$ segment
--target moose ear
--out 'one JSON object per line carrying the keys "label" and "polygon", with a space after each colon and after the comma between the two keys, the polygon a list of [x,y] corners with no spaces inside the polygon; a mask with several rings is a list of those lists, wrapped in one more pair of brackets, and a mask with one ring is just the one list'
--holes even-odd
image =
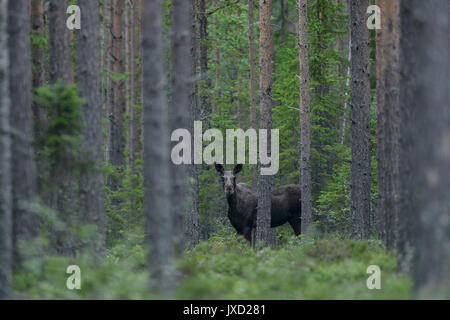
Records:
{"label": "moose ear", "polygon": [[234,167],[233,171],[233,175],[234,173],[235,175],[241,171],[243,167],[243,164],[238,164]]}
{"label": "moose ear", "polygon": [[216,171],[217,171],[222,174],[224,173],[224,168],[222,164],[213,163],[215,164],[215,167]]}

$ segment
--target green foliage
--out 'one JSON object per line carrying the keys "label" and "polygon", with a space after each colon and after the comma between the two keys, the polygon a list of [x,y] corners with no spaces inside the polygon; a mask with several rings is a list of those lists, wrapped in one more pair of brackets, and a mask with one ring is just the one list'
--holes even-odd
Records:
{"label": "green foliage", "polygon": [[61,161],[68,161],[76,157],[79,151],[81,137],[80,106],[84,103],[84,99],[79,99],[77,89],[75,85],[64,85],[59,81],[54,85],[46,86],[36,89],[35,102],[45,109],[48,121],[46,124],[39,123],[37,125],[45,128],[45,132],[37,143],[37,148],[42,154],[54,163]]}
{"label": "green foliage", "polygon": [[116,191],[105,185],[105,209],[107,216],[107,247],[111,248],[120,243],[127,234],[137,232],[142,233],[145,225],[145,219],[143,211],[144,196],[142,168],[142,158],[135,159],[135,172],[128,168],[115,167],[109,164],[105,166],[105,171],[110,178],[120,182],[119,186]]}
{"label": "green foliage", "polygon": [[[16,295],[24,299],[147,299],[158,298],[149,291],[148,273],[144,265],[145,259],[145,253],[142,246],[143,237],[135,234],[128,234],[117,246],[109,250],[105,261],[93,256],[84,254],[75,258],[48,255],[27,260],[20,272],[15,275],[14,282]],[[81,290],[68,290],[66,286],[67,278],[71,275],[66,273],[66,268],[71,265],[78,265],[81,270]]]}
{"label": "green foliage", "polygon": [[[396,273],[396,257],[392,254],[387,254],[376,243],[334,239],[314,241],[306,241],[291,237],[287,244],[278,248],[253,251],[242,238],[236,241],[234,236],[224,237],[212,237],[208,242],[203,242],[187,255],[184,261],[180,262],[180,268],[185,278],[181,285],[177,298],[188,299],[406,299],[410,298],[411,282],[407,276]],[[368,290],[366,284],[367,275],[366,270],[369,265],[378,265],[381,269],[382,290]]]}
{"label": "green foliage", "polygon": [[[216,234],[207,241],[203,241],[194,249],[186,253],[185,259],[177,261],[177,268],[182,278],[176,293],[176,298],[183,299],[410,299],[411,281],[406,275],[397,272],[396,258],[392,252],[388,254],[374,241],[359,242],[334,238],[323,240],[303,240],[292,237],[287,238],[286,243],[279,247],[254,251],[241,236]],[[127,233],[115,246],[108,250],[107,258],[103,261],[87,255],[83,255],[73,258],[54,256],[37,257],[27,260],[22,271],[16,274],[14,281],[16,295],[28,299],[157,299],[162,297],[154,294],[150,289],[143,247],[144,233]],[[66,281],[69,275],[65,273],[68,266],[74,264],[80,266],[82,279],[81,290],[67,290]],[[381,270],[381,290],[368,290],[365,282],[369,276],[366,272],[368,265],[378,265]]]}

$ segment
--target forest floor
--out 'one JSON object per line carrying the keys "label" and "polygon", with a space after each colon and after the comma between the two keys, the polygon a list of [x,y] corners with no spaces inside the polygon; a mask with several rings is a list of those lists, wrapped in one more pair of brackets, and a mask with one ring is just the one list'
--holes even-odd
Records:
{"label": "forest floor", "polygon": [[[397,272],[396,258],[394,254],[387,254],[377,241],[368,241],[360,242],[343,239],[333,238],[318,240],[308,240],[291,237],[285,238],[282,244],[275,248],[268,248],[258,251],[253,250],[244,240],[233,235],[216,235],[207,241],[203,241],[193,250],[186,253],[184,259],[177,261],[180,283],[174,297],[178,299],[410,299],[412,283],[409,277]],[[38,299],[159,299],[163,297],[149,293],[142,236],[132,236],[109,251],[106,261],[99,266],[91,257],[83,256],[73,259],[61,257],[52,257],[29,259],[25,265],[24,270],[15,277],[15,289],[17,298]],[[68,290],[65,283],[70,275],[65,273],[67,266],[73,264],[80,265],[82,282],[81,290]],[[369,276],[366,269],[371,265],[378,265],[381,271],[381,289],[368,290],[366,283]]]}

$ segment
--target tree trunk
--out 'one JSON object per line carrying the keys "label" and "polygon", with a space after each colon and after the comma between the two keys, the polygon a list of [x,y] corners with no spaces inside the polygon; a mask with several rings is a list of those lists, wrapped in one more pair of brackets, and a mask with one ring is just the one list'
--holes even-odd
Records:
{"label": "tree trunk", "polygon": [[82,149],[83,159],[89,162],[89,166],[80,172],[80,185],[79,183],[81,221],[95,225],[97,229],[93,238],[92,246],[96,254],[105,255],[105,234],[104,193],[102,143],[103,136],[102,131],[102,101],[100,87],[100,32],[99,7],[98,2],[89,0],[79,0],[78,4],[84,9],[80,11],[83,28],[77,32],[78,66],[78,81],[80,88],[80,95],[86,99],[86,104],[82,107],[83,131],[84,136]]}
{"label": "tree trunk", "polygon": [[211,87],[211,81],[209,73],[208,58],[208,16],[206,11],[207,9],[207,0],[199,0],[199,23],[200,45],[200,68],[201,82],[200,99],[202,111],[202,117],[207,114],[209,115],[211,112],[211,104],[209,96],[209,90]]}
{"label": "tree trunk", "polygon": [[[121,166],[123,163],[123,150],[124,146],[123,141],[123,117],[125,110],[125,105],[123,93],[124,81],[122,78],[123,69],[122,26],[122,18],[124,1],[120,0],[111,0],[111,71],[114,76],[111,81],[111,108],[110,119],[111,123],[110,142],[110,160],[112,165],[117,166]],[[114,185],[118,184],[113,182]]]}
{"label": "tree trunk", "polygon": [[159,291],[169,291],[172,286],[171,280],[173,276],[172,265],[172,258],[173,212],[171,208],[170,191],[170,162],[169,142],[167,136],[167,107],[165,87],[165,79],[162,60],[164,62],[162,27],[162,0],[143,2],[143,50],[144,72],[144,122],[144,166],[145,210],[147,218],[148,244],[149,248],[148,261],[152,283]]}
{"label": "tree trunk", "polygon": [[[50,170],[50,176],[52,191],[50,197],[50,206],[58,213],[58,217],[66,226],[62,229],[52,229],[51,234],[51,245],[55,252],[61,254],[69,256],[74,256],[76,247],[74,235],[69,231],[76,221],[75,217],[76,207],[76,183],[74,162],[71,155],[65,152],[72,152],[65,149],[61,151],[62,156],[58,159],[53,159],[55,163]],[[68,84],[72,82],[72,69],[69,31],[66,25],[68,0],[49,0],[49,15],[50,81],[53,85],[60,80],[63,84]]]}
{"label": "tree trunk", "polygon": [[9,1],[8,10],[8,21],[9,71],[10,101],[12,107],[10,111],[10,120],[12,151],[12,164],[11,168],[12,176],[13,212],[13,227],[14,267],[19,267],[22,260],[21,248],[25,241],[31,240],[38,236],[39,230],[39,219],[37,215],[30,207],[35,198],[36,192],[36,176],[33,146],[33,120],[31,102],[31,76],[29,30],[29,0],[24,0]]}
{"label": "tree trunk", "polygon": [[351,47],[352,54],[351,71],[351,133],[352,149],[351,172],[351,204],[350,213],[351,217],[350,226],[350,234],[352,239],[367,239],[369,235],[370,225],[370,123],[370,83],[369,60],[370,49],[369,36],[369,31],[366,25],[366,11],[369,5],[369,0],[351,0],[350,5],[350,23],[352,44]]}
{"label": "tree trunk", "polygon": [[132,19],[132,6],[131,2],[125,2],[124,27],[125,27],[123,31],[125,47],[125,74],[128,75],[125,82],[125,112],[127,116],[127,121],[125,131],[125,149],[128,153],[127,162],[127,167],[131,169],[132,168],[133,158],[132,144],[133,138],[133,113],[132,90],[131,88],[133,75],[132,77],[132,53],[133,49],[132,44],[132,36],[133,32]]}
{"label": "tree trunk", "polygon": [[310,150],[311,139],[310,126],[310,103],[309,80],[308,25],[308,18],[307,14],[308,10],[306,0],[298,0],[299,14],[299,40],[298,44],[299,50],[300,72],[300,135],[301,151],[300,164],[301,176],[300,180],[301,188],[301,210],[302,222],[301,226],[303,234],[307,233],[312,223],[312,187],[311,183]]}
{"label": "tree trunk", "polygon": [[377,5],[381,8],[382,16],[382,29],[377,31],[377,80],[378,130],[378,202],[380,238],[389,250],[395,248],[396,225],[399,212],[398,202],[396,200],[399,196],[399,126],[399,91],[400,63],[399,59],[400,49],[400,0],[378,0]]}
{"label": "tree trunk", "polygon": [[8,13],[7,0],[0,0],[0,191],[0,287],[0,300],[11,299],[12,281],[12,254],[13,250],[12,243],[12,221],[11,158],[11,139],[9,123],[10,108],[9,89],[9,71],[8,36],[7,29]]}
{"label": "tree trunk", "polygon": [[450,263],[450,181],[449,177],[450,167],[450,92],[447,87],[450,81],[447,68],[450,58],[450,43],[448,39],[448,30],[450,29],[449,2],[445,0],[427,1],[410,0],[401,2],[401,17],[400,62],[402,60],[400,84],[400,110],[401,114],[400,133],[401,157],[400,155],[401,199],[400,220],[403,226],[399,231],[399,253],[403,263],[408,262],[407,258],[411,253],[410,248],[414,247],[413,273],[417,298],[449,299],[450,274],[448,270]]}
{"label": "tree trunk", "polygon": [[[257,128],[257,122],[256,99],[256,75],[255,52],[254,29],[254,4],[253,0],[248,0],[249,37],[249,45],[250,83],[250,108],[251,126],[255,131]],[[257,164],[252,165],[252,187],[255,188],[257,187],[257,179],[258,181],[257,172]]]}
{"label": "tree trunk", "polygon": [[[198,167],[193,162],[193,153],[192,156],[192,163],[189,167],[189,172],[192,183],[192,187],[190,190],[190,199],[191,207],[188,216],[186,220],[185,235],[188,243],[188,247],[191,248],[197,245],[200,239],[199,224],[199,188]],[[198,37],[197,0],[191,0],[191,48],[190,46],[191,54],[191,66],[190,75],[192,80],[197,77],[198,55],[199,44]],[[189,128],[193,138],[193,124],[199,114],[198,88],[196,81],[191,81],[190,94],[190,106],[189,113],[190,111]]]}
{"label": "tree trunk", "polygon": [[[45,68],[46,62],[45,49],[40,45],[32,42],[31,45],[32,77],[32,85],[33,89],[42,87],[45,83],[45,76],[46,72]],[[43,0],[33,0],[31,3],[31,31],[33,36],[41,39],[45,38],[45,30],[43,6]],[[41,127],[45,122],[46,117],[45,112],[37,103],[33,103],[33,118],[35,123],[40,123]],[[41,134],[42,130],[39,126],[35,126],[35,138],[38,139]]]}
{"label": "tree trunk", "polygon": [[[172,93],[170,123],[171,132],[179,128],[189,128],[189,124],[191,67],[190,55],[191,45],[190,23],[191,15],[190,11],[192,7],[189,1],[183,0],[173,0],[172,27],[172,53],[171,57],[172,69]],[[184,222],[186,213],[185,202],[186,176],[186,168],[185,164],[177,165],[171,164],[171,174],[172,208],[174,220],[174,238],[175,246],[178,255],[182,254],[184,247]]]}
{"label": "tree trunk", "polygon": [[[261,116],[260,129],[267,129],[267,145],[271,146],[271,136],[270,131],[272,128],[272,100],[271,93],[273,80],[272,75],[273,45],[273,38],[271,22],[272,4],[272,0],[260,0],[260,82]],[[275,244],[276,239],[275,234],[275,230],[271,228],[271,193],[273,182],[273,175],[260,175],[260,181],[258,197],[257,223],[256,230],[256,246],[260,245],[267,246]]]}
{"label": "tree trunk", "polygon": [[68,2],[67,0],[49,0],[49,42],[50,54],[49,58],[50,64],[50,79],[51,83],[55,83],[58,79],[66,84],[71,82],[72,72],[70,45],[69,30],[66,25]]}
{"label": "tree trunk", "polygon": [[[133,3],[134,5],[134,12],[133,23],[134,27],[133,44],[134,49],[133,52],[134,58],[133,56],[134,82],[133,86],[134,88],[134,105],[141,103],[142,97],[141,89],[142,85],[142,73],[141,50],[141,16],[142,0],[138,0]],[[136,159],[142,150],[141,138],[142,136],[142,108],[135,108],[133,111],[133,147],[132,147],[134,154],[132,159]]]}

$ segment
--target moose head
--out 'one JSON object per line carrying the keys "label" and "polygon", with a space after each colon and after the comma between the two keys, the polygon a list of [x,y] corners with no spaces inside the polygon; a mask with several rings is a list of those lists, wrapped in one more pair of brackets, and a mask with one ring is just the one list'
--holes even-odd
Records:
{"label": "moose head", "polygon": [[230,170],[224,170],[223,164],[219,164],[215,163],[215,167],[217,171],[221,174],[222,184],[224,190],[226,195],[230,196],[234,194],[236,189],[236,174],[237,174],[242,170],[243,166],[242,164],[237,164],[232,171]]}

